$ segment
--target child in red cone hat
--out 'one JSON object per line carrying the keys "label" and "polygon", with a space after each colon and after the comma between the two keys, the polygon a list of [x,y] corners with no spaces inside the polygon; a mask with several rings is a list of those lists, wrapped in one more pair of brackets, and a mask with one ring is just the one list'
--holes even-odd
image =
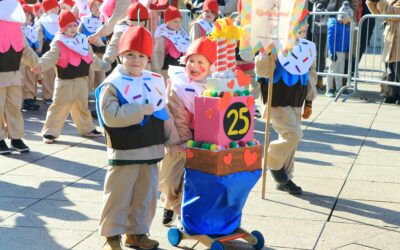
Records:
{"label": "child in red cone hat", "polygon": [[166,156],[161,163],[159,190],[162,192],[161,197],[164,207],[164,215],[162,221],[163,225],[168,226],[172,224],[176,215],[180,215],[182,196],[182,189],[180,185],[183,177],[183,171],[186,161],[184,149],[183,145],[189,140],[193,140],[194,120],[194,100],[195,96],[202,93],[205,89],[206,79],[212,74],[213,65],[216,60],[217,51],[215,42],[211,41],[205,36],[194,41],[189,47],[183,61],[187,65],[184,67],[171,66],[168,71],[170,78],[170,83],[167,88],[168,106],[174,119],[175,126],[178,130],[179,138],[178,143],[172,146],[168,147]]}
{"label": "child in red cone hat", "polygon": [[61,0],[59,3],[60,10],[63,11],[71,11],[75,4],[74,0]]}
{"label": "child in red cone hat", "polygon": [[[38,35],[38,39],[39,47],[36,51],[40,54],[44,54],[50,49],[50,45],[56,33],[59,30],[58,25],[58,14],[60,10],[57,0],[43,0],[42,5],[43,11],[45,12],[38,20],[35,24],[37,29]],[[50,69],[42,74],[42,90],[43,98],[46,104],[48,105],[52,103],[53,99],[54,86],[56,74],[54,69],[50,67]]]}
{"label": "child in red cone hat", "polygon": [[[102,0],[88,0],[88,8],[90,9],[91,15],[81,16],[81,21],[78,28],[79,32],[87,36],[88,37],[93,34],[99,29],[100,29],[103,24],[100,18],[100,7],[103,2]],[[100,83],[104,82],[105,76],[105,71],[98,71],[90,70],[89,79],[89,91],[98,87]],[[99,58],[103,58],[106,48],[106,38],[102,37],[96,44],[91,44],[92,48],[94,52]],[[95,114],[94,110],[91,114]]]}
{"label": "child in red cone hat", "polygon": [[147,9],[144,5],[139,2],[131,4],[128,8],[126,12],[126,17],[122,20],[115,26],[113,34],[111,40],[106,49],[103,59],[104,60],[110,63],[114,63],[117,58],[118,52],[118,45],[121,37],[124,32],[130,27],[139,26],[143,26],[143,27],[147,26],[147,22],[149,18],[149,14]]}
{"label": "child in red cone hat", "polygon": [[203,5],[202,12],[200,16],[190,24],[189,32],[190,40],[193,41],[201,37],[205,36],[212,31],[214,26],[214,22],[218,17],[219,8],[217,0],[206,0]]}
{"label": "child in red cone hat", "polygon": [[156,40],[154,53],[152,63],[151,61],[152,70],[158,73],[162,73],[166,80],[168,76],[167,72],[170,65],[178,66],[180,57],[182,57],[186,51],[190,43],[188,35],[182,28],[182,16],[179,10],[176,7],[170,6],[166,9],[164,16],[164,21],[165,23],[157,27],[154,35]]}
{"label": "child in red cone hat", "polygon": [[101,136],[101,133],[97,131],[92,122],[92,118],[88,108],[88,82],[89,68],[91,67],[95,70],[105,70],[108,64],[102,61],[95,56],[89,43],[86,36],[77,32],[78,25],[77,20],[73,14],[69,11],[62,11],[59,17],[59,26],[60,32],[57,32],[53,41],[52,41],[50,50],[41,57],[39,62],[39,66],[32,69],[34,73],[44,72],[56,65],[57,71],[57,75],[55,87],[54,101],[48,109],[45,123],[42,130],[43,143],[54,143],[55,139],[59,137],[62,131],[65,121],[70,113],[79,133],[83,136],[88,137],[92,137]]}
{"label": "child in red cone hat", "polygon": [[120,242],[121,235],[125,235],[123,244],[128,247],[137,247],[143,249],[153,249],[158,246],[158,242],[147,237],[156,210],[158,178],[158,171],[157,164],[164,156],[164,145],[174,143],[171,139],[177,138],[177,132],[167,111],[165,86],[162,76],[145,70],[146,66],[152,55],[152,39],[149,31],[142,27],[135,26],[127,29],[121,37],[118,52],[121,62],[106,79],[104,83],[96,90],[96,99],[99,122],[104,128],[107,141],[107,148],[109,165],[104,186],[104,202],[102,214],[100,220],[100,234],[105,237],[106,241],[103,249],[121,249]]}

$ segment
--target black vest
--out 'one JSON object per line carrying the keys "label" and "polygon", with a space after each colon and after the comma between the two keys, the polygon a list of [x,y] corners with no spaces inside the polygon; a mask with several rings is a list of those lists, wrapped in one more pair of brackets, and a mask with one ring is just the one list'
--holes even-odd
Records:
{"label": "black vest", "polygon": [[152,116],[151,115],[149,119],[144,126],[139,125],[133,125],[128,127],[118,128],[114,128],[108,127],[104,125],[106,140],[107,147],[119,150],[126,150],[137,149],[151,146],[156,145],[164,144],[166,140],[164,132],[164,121],[163,121]]}
{"label": "black vest", "polygon": [[16,52],[11,45],[10,48],[7,52],[3,53],[0,53],[0,72],[8,72],[17,71],[20,69],[20,65],[23,52],[23,50],[19,51],[21,52]]}
{"label": "black vest", "polygon": [[86,63],[82,58],[81,61],[80,65],[76,66],[74,66],[70,64],[65,68],[61,68],[61,67],[57,65],[57,72],[58,78],[66,80],[75,79],[75,78],[84,77],[89,75],[90,64]]}
{"label": "black vest", "polygon": [[[273,84],[272,107],[284,107],[288,106],[293,107],[302,107],[304,103],[307,93],[308,84],[303,86],[300,79],[295,85],[289,87],[285,84],[281,78],[278,83]],[[259,81],[261,89],[262,95],[263,103],[266,104],[268,97],[268,84],[264,78],[260,78]]]}

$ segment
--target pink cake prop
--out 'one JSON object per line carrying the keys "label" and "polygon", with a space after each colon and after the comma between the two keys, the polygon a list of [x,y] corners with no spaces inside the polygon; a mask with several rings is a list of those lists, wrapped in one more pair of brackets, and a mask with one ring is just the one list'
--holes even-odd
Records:
{"label": "pink cake prop", "polygon": [[227,104],[227,108],[222,108],[221,105],[222,98],[198,96],[195,99],[195,125],[194,129],[195,133],[195,141],[205,142],[215,144],[221,146],[227,146],[233,141],[245,141],[243,142],[253,141],[254,137],[254,97],[250,96],[242,96],[232,97]]}

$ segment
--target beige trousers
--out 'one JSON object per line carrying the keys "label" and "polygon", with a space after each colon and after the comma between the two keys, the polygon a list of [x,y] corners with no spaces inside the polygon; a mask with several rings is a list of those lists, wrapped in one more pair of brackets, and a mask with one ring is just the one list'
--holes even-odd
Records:
{"label": "beige trousers", "polygon": [[0,87],[0,117],[1,121],[0,128],[0,140],[4,140],[7,136],[12,139],[20,139],[24,137],[24,121],[23,116],[21,111],[22,103],[22,97],[21,86],[12,85],[7,87]]}
{"label": "beige trousers", "polygon": [[144,234],[149,232],[152,221],[155,215],[157,200],[157,189],[158,171],[156,163],[152,165],[142,164],[131,164],[133,165],[115,166],[110,166],[107,172],[104,186],[103,207],[99,227],[100,235],[107,237],[124,234]]}
{"label": "beige trousers", "polygon": [[45,100],[49,99],[53,99],[53,94],[54,92],[56,75],[55,68],[51,68],[51,69],[47,71],[42,74],[42,91],[43,99]]}
{"label": "beige trousers", "polygon": [[27,99],[33,99],[36,97],[37,91],[37,87],[38,75],[33,74],[28,66],[22,66],[21,71],[23,77],[21,81],[22,85],[22,95],[24,100]]}
{"label": "beige trousers", "polygon": [[53,103],[48,108],[46,119],[42,131],[42,135],[51,135],[58,137],[61,133],[69,113],[71,113],[72,119],[76,125],[78,132],[82,135],[95,129],[90,112],[88,108],[88,77],[82,77],[69,80],[63,80],[56,77],[54,97]]}
{"label": "beige trousers", "polygon": [[301,128],[301,114],[302,108],[288,107],[273,107],[271,110],[271,122],[274,129],[279,135],[278,140],[275,140],[270,143],[268,151],[268,165],[270,169],[274,170],[278,170],[283,167],[289,179],[293,179],[294,165],[294,156],[298,145],[303,135]]}
{"label": "beige trousers", "polygon": [[164,208],[172,210],[177,214],[181,215],[181,206],[183,191],[183,177],[186,160],[185,152],[169,152],[165,154],[164,159],[160,163],[159,191],[161,191],[161,196],[160,198],[164,206]]}

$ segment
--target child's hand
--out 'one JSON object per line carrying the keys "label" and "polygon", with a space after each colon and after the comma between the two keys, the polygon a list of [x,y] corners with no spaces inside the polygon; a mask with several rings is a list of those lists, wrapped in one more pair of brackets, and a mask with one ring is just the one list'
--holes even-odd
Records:
{"label": "child's hand", "polygon": [[111,65],[112,64],[106,61],[103,61],[103,69],[105,72],[109,72],[112,68]]}
{"label": "child's hand", "polygon": [[153,105],[151,104],[143,104],[142,107],[142,111],[144,115],[152,115],[154,111]]}
{"label": "child's hand", "polygon": [[306,119],[310,118],[310,117],[312,114],[312,107],[306,106],[305,105],[302,116],[305,120]]}
{"label": "child's hand", "polygon": [[93,34],[89,36],[88,39],[89,43],[91,44],[95,44],[99,42],[100,38],[101,37],[96,34]]}
{"label": "child's hand", "polygon": [[36,66],[31,68],[32,73],[37,74],[38,74],[42,71],[41,70],[40,66]]}

